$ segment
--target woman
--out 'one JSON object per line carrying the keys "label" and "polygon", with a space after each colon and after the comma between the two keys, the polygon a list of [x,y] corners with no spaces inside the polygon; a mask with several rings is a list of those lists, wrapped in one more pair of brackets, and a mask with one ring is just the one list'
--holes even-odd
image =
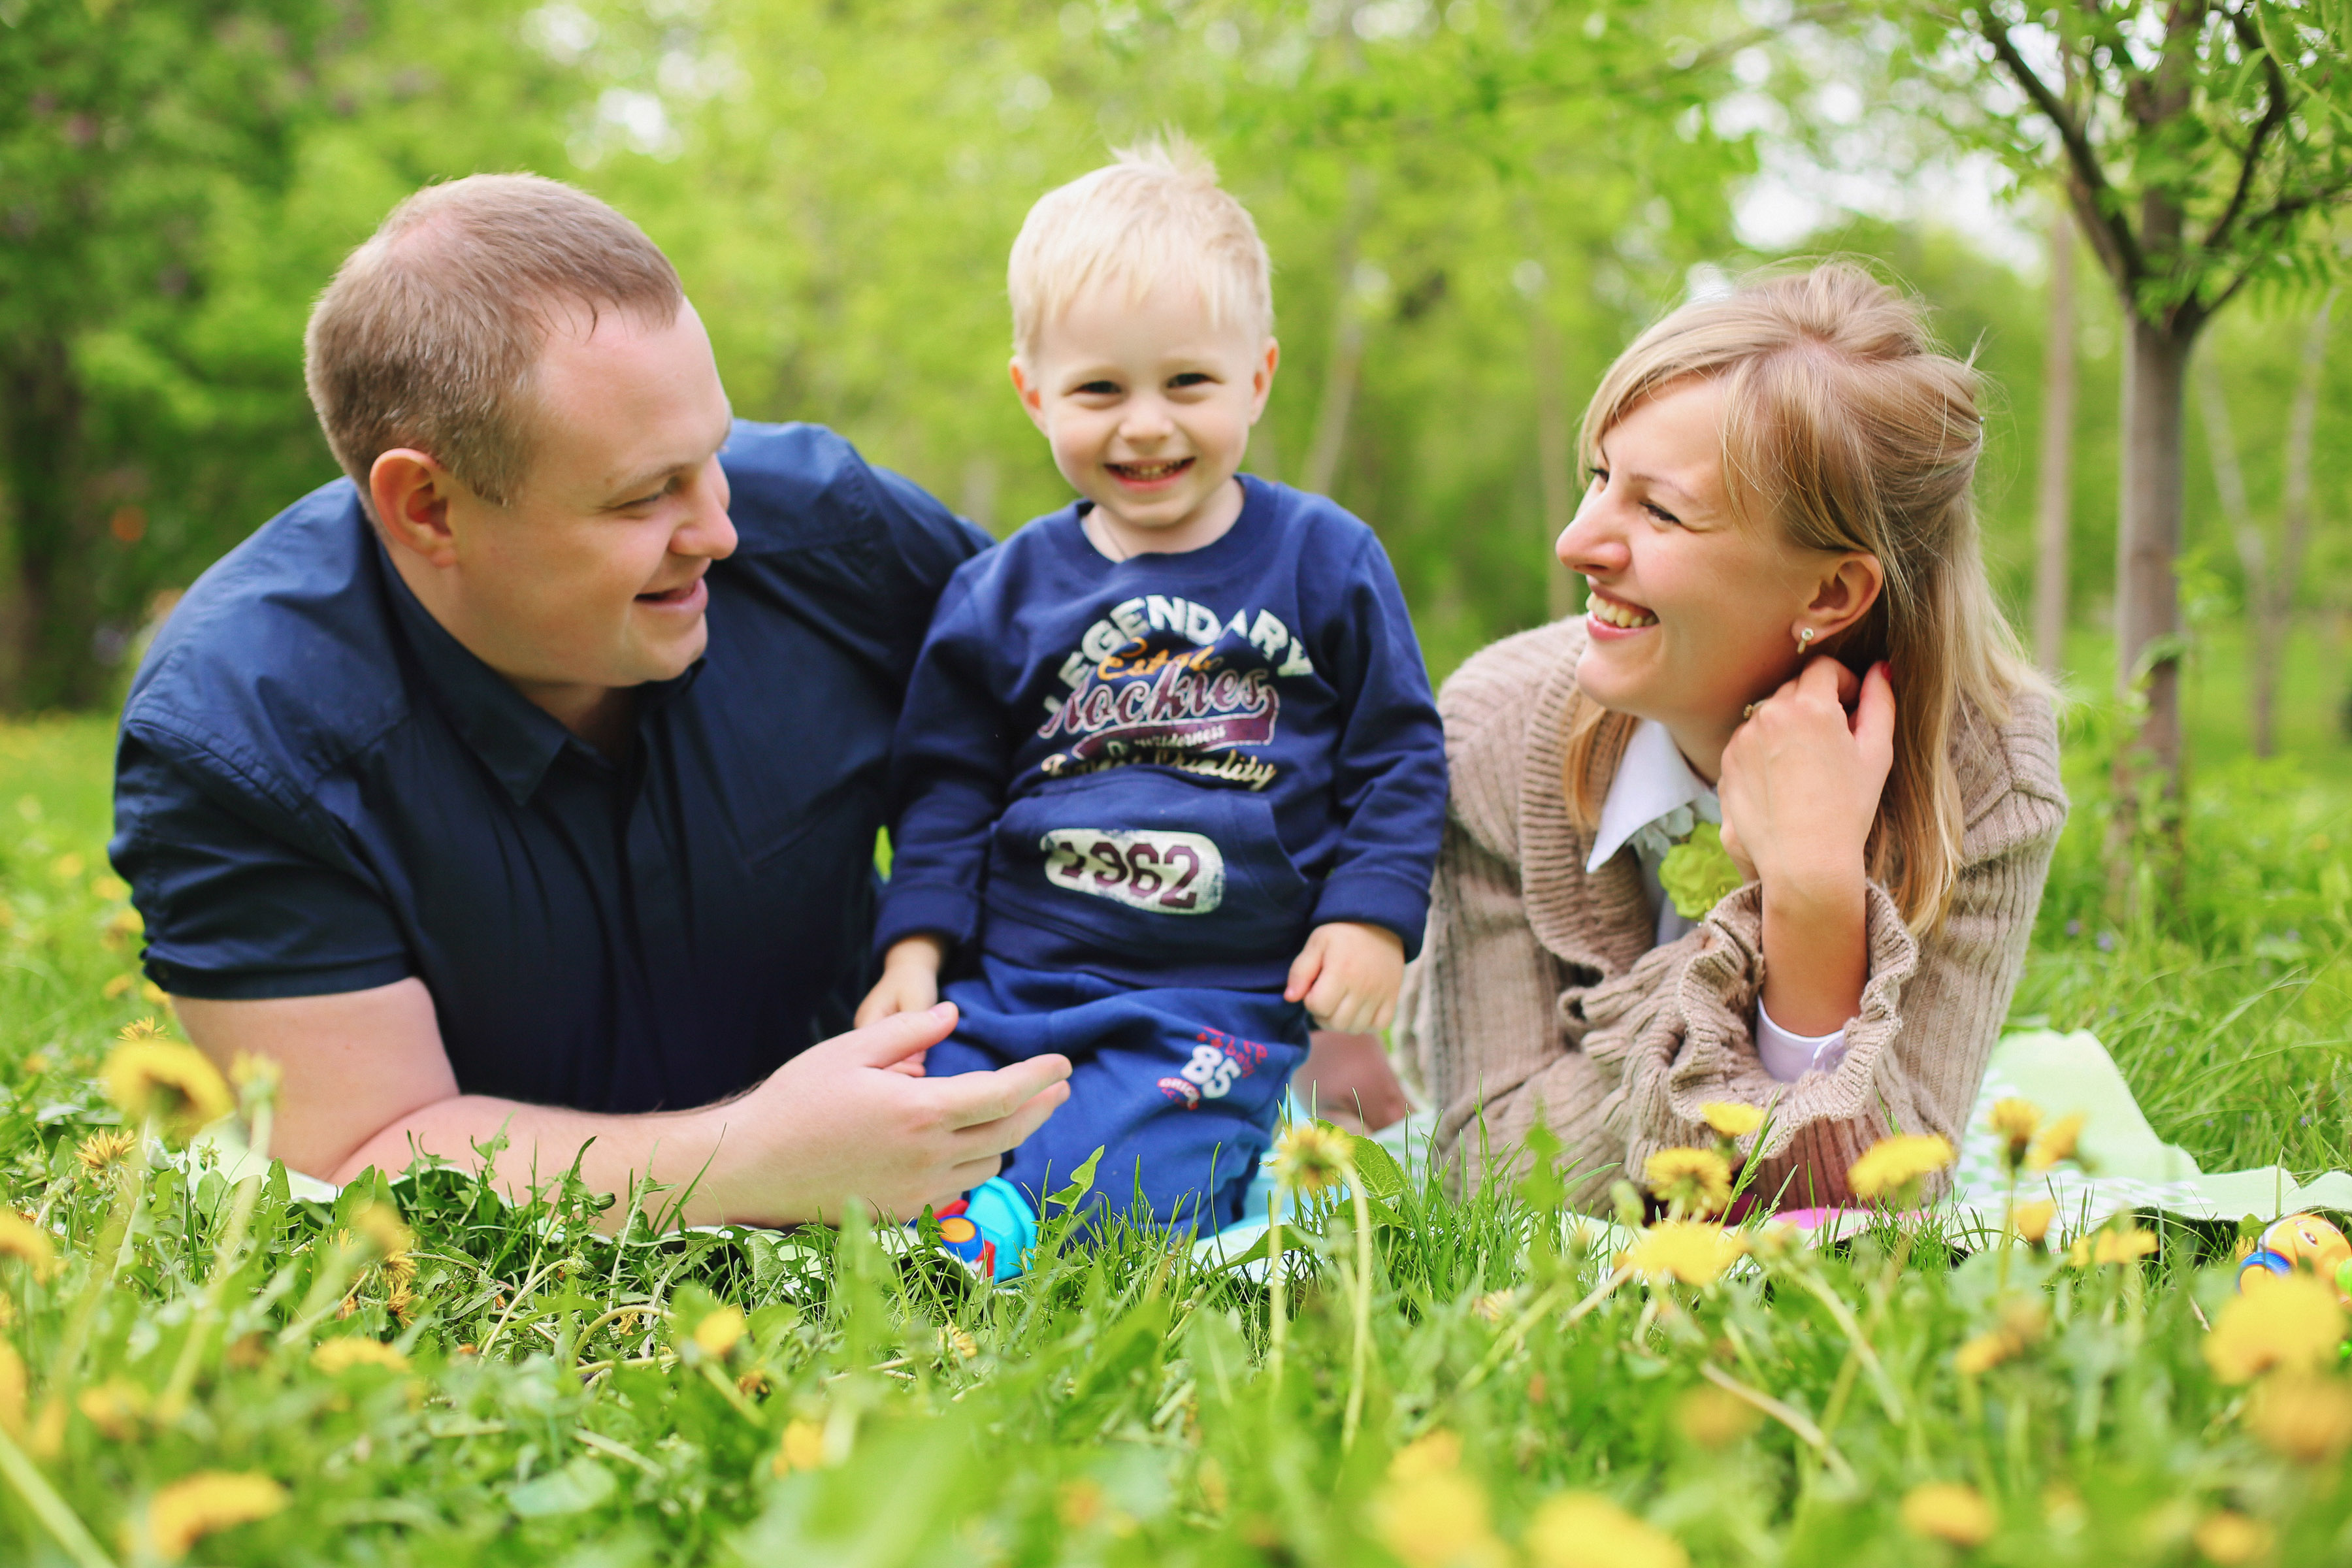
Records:
{"label": "woman", "polygon": [[1587,614],[1491,646],[1461,668],[1442,692],[1454,795],[1408,1036],[1440,1112],[1438,1148],[1474,1184],[1508,1164],[1539,1120],[1559,1136],[1590,1201],[1659,1149],[1709,1142],[1700,1107],[1732,1100],[1770,1109],[1766,1129],[1745,1139],[1765,1197],[1782,1208],[1842,1201],[1852,1161],[1890,1131],[1959,1135],[2010,1001],[2065,808],[2051,702],[1999,615],[1983,574],[1970,490],[1983,435],[1972,368],[1937,351],[1916,305],[1854,267],[1835,263],[1683,307],[1647,331],[1610,369],[1587,411],[1580,444],[1591,483],[1557,552],[1591,588]]}

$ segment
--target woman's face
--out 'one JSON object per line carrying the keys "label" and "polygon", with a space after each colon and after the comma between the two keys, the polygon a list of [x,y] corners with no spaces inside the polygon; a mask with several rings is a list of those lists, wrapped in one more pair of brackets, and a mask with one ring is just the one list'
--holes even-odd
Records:
{"label": "woman's face", "polygon": [[1576,516],[1557,544],[1559,558],[1590,584],[1589,641],[1576,674],[1584,693],[1609,709],[1665,722],[1694,763],[1709,772],[1746,705],[1769,694],[1797,671],[1800,626],[1813,626],[1819,637],[1852,617],[1816,604],[1827,577],[1837,577],[1840,556],[1791,546],[1774,523],[1751,524],[1734,515],[1722,480],[1720,437],[1721,387],[1711,379],[1672,385],[1630,409],[1600,440],[1601,456]]}

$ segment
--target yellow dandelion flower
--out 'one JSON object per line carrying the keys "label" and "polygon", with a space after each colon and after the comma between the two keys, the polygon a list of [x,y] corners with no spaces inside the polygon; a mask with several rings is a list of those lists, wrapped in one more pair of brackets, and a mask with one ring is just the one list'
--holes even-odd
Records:
{"label": "yellow dandelion flower", "polygon": [[1848,1183],[1854,1194],[1868,1201],[1915,1194],[1917,1183],[1952,1164],[1955,1155],[1951,1144],[1939,1134],[1895,1135],[1877,1142],[1849,1167]]}
{"label": "yellow dandelion flower", "polygon": [[115,1129],[94,1131],[78,1146],[76,1157],[87,1173],[96,1177],[118,1163],[136,1146],[138,1137],[128,1130]]}
{"label": "yellow dandelion flower", "polygon": [[122,973],[110,978],[101,988],[101,994],[106,1000],[118,1000],[131,992],[136,983],[135,977],[129,973]]}
{"label": "yellow dandelion flower", "polygon": [[1293,1194],[1311,1194],[1343,1182],[1352,1167],[1352,1156],[1347,1135],[1330,1124],[1318,1121],[1294,1122],[1276,1142],[1274,1164],[1277,1185]]}
{"label": "yellow dandelion flower", "polygon": [[194,1474],[158,1491],[149,1505],[146,1531],[149,1542],[155,1554],[172,1561],[182,1557],[205,1535],[275,1515],[290,1502],[290,1494],[276,1480],[262,1474],[211,1471]]}
{"label": "yellow dandelion flower", "polygon": [[937,1351],[942,1360],[972,1360],[978,1355],[980,1347],[976,1337],[967,1331],[951,1327],[943,1327],[939,1331]]}
{"label": "yellow dandelion flower", "polygon": [[2268,1557],[2274,1542],[2274,1532],[2269,1525],[2239,1512],[2224,1510],[2207,1516],[2192,1531],[2191,1539],[2200,1555],[2221,1568],[2232,1568]]}
{"label": "yellow dandelion flower", "polygon": [[692,1330],[691,1339],[704,1355],[716,1359],[724,1358],[743,1339],[748,1328],[747,1318],[740,1306],[729,1303],[719,1305],[702,1318]]}
{"label": "yellow dandelion flower", "polygon": [[1522,1540],[1530,1562],[1538,1568],[1687,1568],[1688,1555],[1677,1540],[1633,1515],[1610,1500],[1590,1493],[1572,1492],[1552,1497],[1538,1508]]}
{"label": "yellow dandelion flower", "polygon": [[234,1103],[219,1071],[195,1047],[159,1038],[150,1020],[145,1034],[134,1035],[137,1024],[127,1029],[107,1061],[105,1075],[110,1098],[134,1124],[154,1115],[175,1138],[189,1135],[229,1114]]}
{"label": "yellow dandelion flower", "polygon": [[2266,1446],[2286,1458],[2311,1464],[2336,1459],[2352,1447],[2352,1390],[2332,1378],[2308,1378],[2277,1373],[2259,1384],[2246,1410],[2246,1426]]}
{"label": "yellow dandelion flower", "polygon": [[23,1260],[36,1277],[46,1278],[56,1267],[55,1247],[48,1234],[30,1219],[12,1210],[0,1209],[0,1258],[13,1257]]}
{"label": "yellow dandelion flower", "polygon": [[2042,1243],[2057,1213],[2057,1205],[2052,1200],[2038,1200],[2015,1205],[2011,1214],[2011,1228],[2020,1238],[2037,1247]]}
{"label": "yellow dandelion flower", "polygon": [[1904,1499],[1900,1510],[1901,1522],[1914,1534],[1945,1541],[1964,1547],[1976,1547],[1990,1538],[1998,1524],[1993,1509],[1974,1488],[1961,1483],[1927,1483],[1912,1489]]}
{"label": "yellow dandelion flower", "polygon": [[1389,1461],[1389,1479],[1392,1481],[1411,1481],[1462,1468],[1462,1438],[1441,1426],[1423,1434],[1398,1450]]}
{"label": "yellow dandelion flower", "polygon": [[1955,1355],[1955,1369],[1965,1376],[1977,1376],[2011,1359],[2019,1348],[2009,1335],[1997,1330],[1973,1336],[1962,1344]]}
{"label": "yellow dandelion flower", "polygon": [[2204,1356],[2217,1378],[2224,1384],[2245,1384],[2270,1369],[2307,1370],[2333,1360],[2345,1331],[2345,1314],[2331,1287],[2308,1275],[2273,1276],[2267,1283],[2225,1300],[2203,1344]]}
{"label": "yellow dandelion flower", "polygon": [[1755,1131],[1761,1123],[1764,1112],[1759,1108],[1743,1102],[1705,1102],[1700,1108],[1701,1117],[1712,1131],[1727,1139],[1735,1139]]}
{"label": "yellow dandelion flower", "polygon": [[1708,1384],[1685,1392],[1675,1402],[1674,1416],[1676,1427],[1686,1440],[1707,1449],[1721,1449],[1749,1436],[1761,1424],[1763,1416],[1753,1405],[1719,1387]]}
{"label": "yellow dandelion flower", "polygon": [[232,1084],[244,1090],[255,1090],[274,1094],[282,1082],[283,1066],[273,1058],[241,1050],[234,1054],[228,1077]]}
{"label": "yellow dandelion flower", "polygon": [[2129,1263],[2158,1250],[2158,1239],[2155,1234],[2128,1225],[2103,1229],[2095,1239],[2091,1260],[2097,1265]]}
{"label": "yellow dandelion flower", "polygon": [[1518,1292],[1515,1289],[1505,1289],[1486,1292],[1473,1301],[1472,1311],[1488,1323],[1500,1324],[1508,1314],[1517,1300]]}
{"label": "yellow dandelion flower", "polygon": [[1084,1531],[1101,1518],[1106,1510],[1107,1499],[1102,1485],[1091,1478],[1081,1477],[1065,1482],[1057,1490],[1055,1516],[1066,1531]]}
{"label": "yellow dandelion flower", "polygon": [[387,1294],[385,1304],[387,1310],[404,1326],[413,1320],[421,1300],[405,1280],[395,1281]]}
{"label": "yellow dandelion flower", "polygon": [[370,1202],[362,1205],[351,1216],[352,1228],[370,1243],[377,1252],[388,1258],[404,1257],[415,1244],[415,1237],[396,1207],[383,1203]]}
{"label": "yellow dandelion flower", "polygon": [[397,1372],[408,1370],[409,1359],[394,1346],[371,1339],[354,1336],[331,1339],[320,1344],[312,1353],[311,1362],[318,1370],[330,1374],[339,1374],[359,1366],[376,1366]]}
{"label": "yellow dandelion flower", "polygon": [[2021,1098],[2011,1097],[1995,1101],[1989,1118],[1993,1133],[2002,1141],[2004,1162],[2012,1172],[2021,1166],[2041,1122],[2041,1110],[2032,1102]]}
{"label": "yellow dandelion flower", "polygon": [[5,1340],[0,1340],[0,1430],[13,1436],[21,1436],[24,1432],[29,1386],[26,1367],[13,1344]]}
{"label": "yellow dandelion flower", "polygon": [[2074,1112],[2056,1119],[2044,1128],[2026,1158],[2026,1167],[2035,1171],[2046,1171],[2063,1162],[2075,1158],[2080,1135],[2085,1122],[2084,1113]]}
{"label": "yellow dandelion flower", "polygon": [[45,1053],[37,1052],[25,1057],[20,1064],[21,1070],[28,1077],[37,1077],[48,1071],[52,1063]]}
{"label": "yellow dandelion flower", "polygon": [[1718,1213],[1730,1204],[1731,1174],[1727,1163],[1712,1149],[1673,1148],[1657,1151],[1645,1161],[1643,1179],[1653,1194],[1681,1215],[1703,1216]]}
{"label": "yellow dandelion flower", "polygon": [[786,1425],[772,1467],[777,1476],[815,1469],[823,1464],[824,1452],[824,1429],[821,1423],[806,1419],[794,1419]]}
{"label": "yellow dandelion flower", "polygon": [[1657,1279],[1670,1277],[1689,1285],[1710,1285],[1744,1249],[1741,1240],[1720,1226],[1701,1221],[1669,1221],[1656,1225],[1644,1231],[1626,1256],[1626,1264],[1641,1274]]}
{"label": "yellow dandelion flower", "polygon": [[76,1398],[77,1407],[106,1438],[115,1442],[126,1441],[139,1435],[140,1425],[152,1407],[152,1399],[144,1387],[125,1378],[115,1377],[100,1385],[83,1390]]}
{"label": "yellow dandelion flower", "polygon": [[1375,1502],[1374,1521],[1388,1549],[1410,1568],[1504,1568],[1510,1561],[1507,1550],[1491,1530],[1486,1495],[1475,1480],[1455,1469],[1433,1469],[1393,1483]]}

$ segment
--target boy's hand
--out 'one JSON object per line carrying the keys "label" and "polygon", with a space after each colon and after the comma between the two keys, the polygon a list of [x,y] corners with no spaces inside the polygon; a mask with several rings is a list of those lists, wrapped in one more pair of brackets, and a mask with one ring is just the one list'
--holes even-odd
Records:
{"label": "boy's hand", "polygon": [[1335,921],[1317,927],[1290,969],[1285,993],[1286,1001],[1304,1002],[1314,1023],[1323,1029],[1343,1032],[1377,1032],[1390,1025],[1396,1006],[1404,963],[1402,939],[1385,928],[1350,921]]}
{"label": "boy's hand", "polygon": [[[861,1029],[895,1015],[924,1011],[939,1002],[938,976],[946,954],[946,942],[932,935],[916,935],[896,942],[886,954],[883,975],[860,1005],[855,1016],[855,1026]],[[923,1056],[919,1054],[892,1065],[890,1069],[918,1077],[923,1074]]]}

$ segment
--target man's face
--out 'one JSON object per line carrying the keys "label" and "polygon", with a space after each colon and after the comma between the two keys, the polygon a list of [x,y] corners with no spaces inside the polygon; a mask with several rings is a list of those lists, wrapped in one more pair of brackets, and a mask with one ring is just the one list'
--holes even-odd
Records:
{"label": "man's face", "polygon": [[547,342],[535,378],[537,438],[524,482],[508,506],[499,508],[460,490],[450,499],[449,527],[456,551],[452,633],[536,701],[565,690],[625,688],[675,677],[688,668],[707,647],[705,572],[736,547],[736,533],[726,511],[730,493],[716,456],[729,435],[730,414],[704,329],[689,304],[666,327],[647,327],[610,308],[599,310],[592,331],[585,310],[569,311]]}

